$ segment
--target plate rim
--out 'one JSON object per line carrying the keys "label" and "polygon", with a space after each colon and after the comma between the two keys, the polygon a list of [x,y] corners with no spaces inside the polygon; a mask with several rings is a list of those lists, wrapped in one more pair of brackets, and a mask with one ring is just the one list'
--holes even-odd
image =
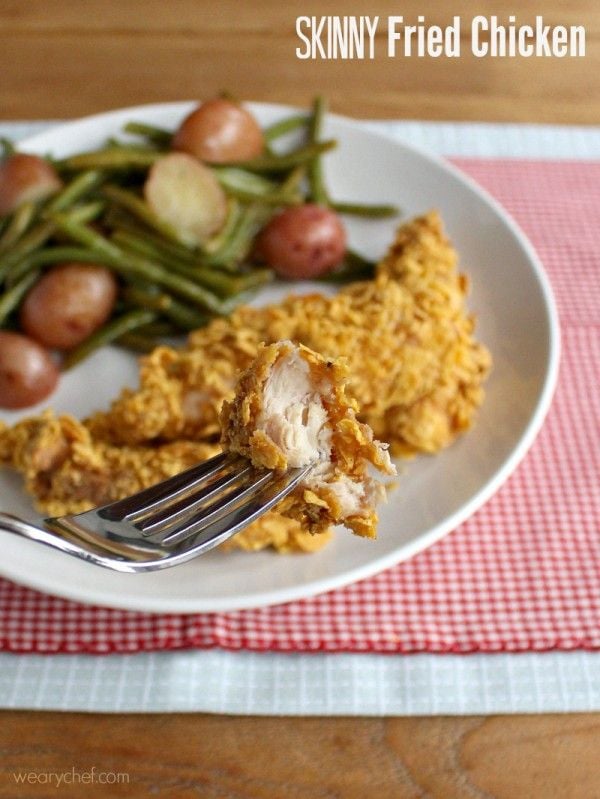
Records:
{"label": "plate rim", "polygon": [[[0,576],[32,589],[88,605],[141,612],[189,614],[233,611],[258,608],[305,599],[367,579],[412,557],[435,543],[460,525],[481,508],[500,488],[523,460],[541,429],[552,402],[559,376],[561,337],[558,309],[549,278],[535,249],[519,225],[496,199],[485,189],[451,162],[419,145],[400,140],[389,133],[369,129],[369,134],[412,152],[446,172],[465,185],[495,212],[523,249],[540,289],[548,324],[548,352],[543,383],[528,423],[507,458],[485,484],[462,506],[416,539],[362,565],[343,572],[289,588],[279,588],[252,595],[251,604],[240,598],[232,597],[211,602],[203,599],[195,604],[193,600],[142,597],[140,601],[133,597],[108,599],[105,591],[84,585],[60,587],[60,594],[56,586],[49,587],[43,576],[15,575],[0,560]],[[170,108],[176,113],[184,113],[195,106],[198,101],[189,100],[145,104],[117,108],[59,123],[18,141],[19,148],[38,147],[37,140],[52,132],[65,131],[84,122],[91,123],[121,113],[149,113]],[[284,104],[261,102],[244,102],[250,108],[292,113],[306,110]],[[330,118],[352,124],[366,125],[370,121],[329,113]]]}

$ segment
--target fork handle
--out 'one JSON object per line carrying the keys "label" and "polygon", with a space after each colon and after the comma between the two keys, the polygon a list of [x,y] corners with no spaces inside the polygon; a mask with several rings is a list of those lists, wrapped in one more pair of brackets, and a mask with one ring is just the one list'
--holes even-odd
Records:
{"label": "fork handle", "polygon": [[30,523],[23,520],[12,514],[0,511],[0,532],[10,532],[23,537],[38,541],[43,540],[44,532],[41,528],[35,526]]}
{"label": "fork handle", "polygon": [[83,547],[52,532],[25,521],[9,513],[0,512],[0,532],[8,532],[23,538],[43,544],[51,548],[95,564],[114,568],[110,559]]}
{"label": "fork handle", "polygon": [[[117,571],[124,572],[133,572],[138,570],[135,565],[125,559],[120,560],[112,556],[106,556],[89,548],[84,547],[72,540],[63,537],[55,532],[38,527],[11,514],[0,511],[0,532],[8,532],[23,538],[37,542],[90,563]],[[154,561],[149,561],[144,565],[151,569],[162,567],[161,559]]]}
{"label": "fork handle", "polygon": [[73,555],[83,557],[82,551],[69,541],[59,538],[54,534],[17,517],[12,514],[0,512],[0,532],[8,532],[24,538],[48,545],[55,549],[59,549]]}

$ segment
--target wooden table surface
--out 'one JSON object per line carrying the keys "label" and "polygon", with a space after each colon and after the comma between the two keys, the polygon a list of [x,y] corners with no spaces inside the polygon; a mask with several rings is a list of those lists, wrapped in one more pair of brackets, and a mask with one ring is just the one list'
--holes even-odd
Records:
{"label": "wooden table surface", "polygon": [[[540,12],[548,24],[585,24],[588,50],[586,59],[476,59],[466,54],[459,59],[388,59],[348,62],[296,60],[295,16],[364,13],[367,5],[356,0],[304,0],[300,2],[224,0],[126,0],[0,0],[0,119],[67,118],[130,104],[207,97],[225,88],[244,98],[306,104],[317,90],[328,95],[334,110],[360,117],[495,120],[600,124],[600,5],[594,0],[521,2],[457,0],[443,4],[370,0],[369,15],[403,14],[411,23],[422,12],[430,23],[448,24],[456,13],[467,23],[475,13],[494,14],[503,20],[518,7],[519,21],[528,22]],[[139,796],[240,798],[423,797],[590,798],[600,796],[600,714],[585,715],[471,718],[315,719],[230,718],[201,715],[115,716],[5,711],[0,717],[0,797],[35,796]],[[109,788],[14,786],[14,771],[68,771],[72,768],[128,773],[129,783]]]}

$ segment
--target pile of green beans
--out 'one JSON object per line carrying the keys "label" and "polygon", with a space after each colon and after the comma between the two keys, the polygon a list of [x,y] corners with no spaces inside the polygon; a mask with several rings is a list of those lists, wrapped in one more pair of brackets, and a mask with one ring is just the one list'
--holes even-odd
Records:
{"label": "pile of green beans", "polygon": [[[51,265],[73,261],[103,265],[118,275],[120,290],[114,312],[109,321],[65,358],[66,369],[110,341],[147,352],[163,338],[196,329],[216,316],[228,314],[239,303],[274,277],[271,271],[253,262],[253,243],[258,232],[281,208],[313,201],[343,213],[373,218],[395,215],[398,209],[388,205],[365,205],[332,200],[324,180],[322,159],[337,143],[321,136],[326,103],[318,96],[309,114],[295,114],[264,129],[265,153],[250,160],[211,167],[229,199],[225,226],[201,248],[184,245],[172,227],[160,219],[143,199],[142,187],[150,167],[171,149],[172,132],[133,120],[123,127],[127,140],[111,139],[97,151],[76,154],[51,162],[63,180],[63,189],[44,202],[25,202],[6,218],[0,218],[0,328],[18,328],[18,308],[30,289]],[[351,251],[341,266],[323,280],[338,282],[372,276],[373,264]],[[279,139],[293,133],[298,145],[283,151]],[[1,141],[5,157],[14,152],[10,142]]]}

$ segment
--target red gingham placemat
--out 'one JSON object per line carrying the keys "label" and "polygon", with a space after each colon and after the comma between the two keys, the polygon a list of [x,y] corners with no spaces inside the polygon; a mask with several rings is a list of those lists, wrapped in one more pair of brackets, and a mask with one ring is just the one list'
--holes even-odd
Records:
{"label": "red gingham placemat", "polygon": [[0,580],[0,649],[25,652],[128,652],[189,647],[293,651],[454,652],[600,648],[600,163],[461,159],[458,164],[500,200],[528,234],[547,268],[558,300],[563,334],[563,355],[559,387],[550,415],[532,450],[515,474],[485,507],[448,537],[416,557],[369,580],[311,599],[259,610],[189,616],[147,614],[90,607],[44,595]]}

